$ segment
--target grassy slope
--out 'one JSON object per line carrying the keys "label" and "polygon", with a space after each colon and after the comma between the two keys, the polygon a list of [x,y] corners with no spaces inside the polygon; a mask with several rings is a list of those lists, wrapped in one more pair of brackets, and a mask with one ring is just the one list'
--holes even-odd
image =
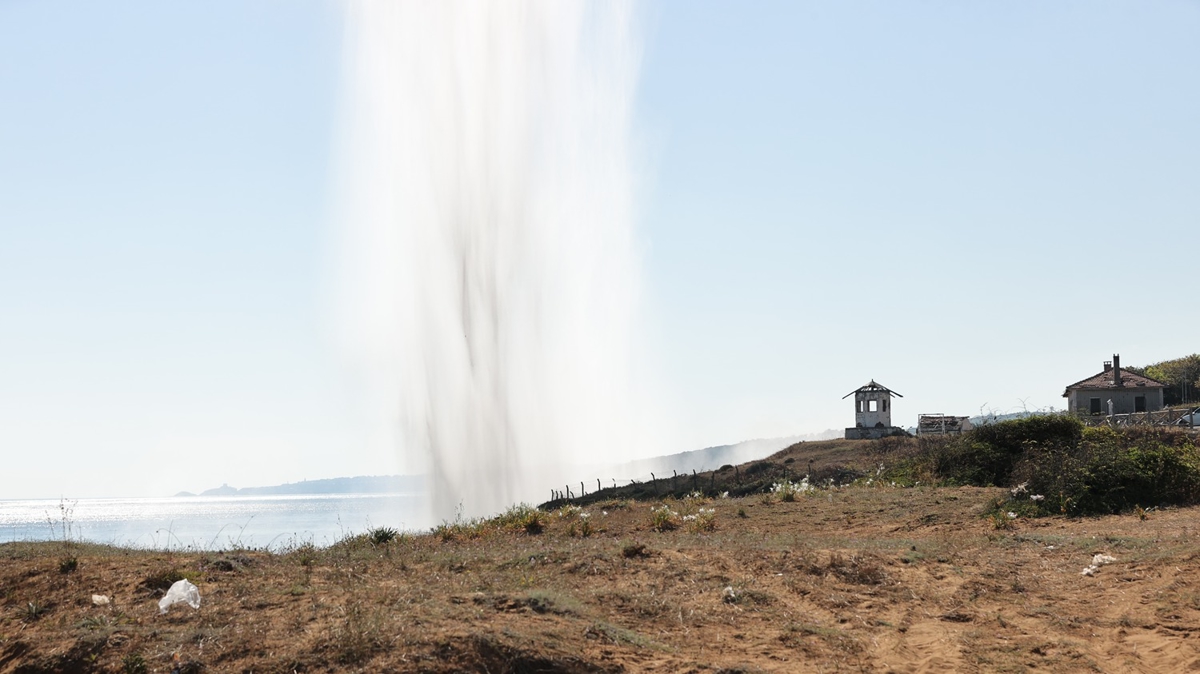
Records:
{"label": "grassy slope", "polygon": [[[669,502],[680,514],[715,509],[715,531],[652,530],[651,503],[615,500],[584,507],[592,534],[583,538],[579,514],[550,514],[544,532],[534,535],[487,526],[461,529],[479,537],[423,535],[374,546],[362,538],[322,550],[205,553],[128,551],[99,546],[0,545],[0,672],[136,670],[139,658],[149,671],[388,671],[589,672],[618,671],[1017,671],[1039,667],[1057,671],[1181,671],[1200,662],[1200,551],[1194,534],[1196,509],[1157,510],[1144,520],[1132,515],[1090,519],[1018,520],[1012,530],[999,530],[979,513],[1002,492],[994,489],[903,489],[874,486],[819,491],[793,502],[765,501],[761,496]],[[803,475],[811,455],[816,470],[858,460],[865,469],[875,461],[860,445],[832,441],[791,447],[770,460],[774,471],[793,466]],[[205,599],[201,610],[179,607],[158,617],[155,588],[175,574],[191,575]],[[1089,578],[1079,573],[1099,551],[1118,558]],[[61,573],[60,562],[73,555],[79,562],[74,572]],[[111,606],[92,606],[92,593],[111,595]]]}
{"label": "grassy slope", "polygon": [[851,481],[855,476],[869,473],[876,467],[878,459],[873,451],[874,442],[858,440],[829,440],[796,443],[763,459],[694,474],[657,475],[655,481],[630,484],[588,492],[581,497],[573,491],[573,499],[561,499],[541,504],[548,509],[572,503],[583,505],[613,499],[632,499],[647,500],[670,497],[682,497],[693,491],[700,491],[712,496],[725,492],[733,496],[757,494],[766,490],[774,483],[784,479],[797,481],[810,474],[814,483],[824,482],[830,478],[843,482]]}

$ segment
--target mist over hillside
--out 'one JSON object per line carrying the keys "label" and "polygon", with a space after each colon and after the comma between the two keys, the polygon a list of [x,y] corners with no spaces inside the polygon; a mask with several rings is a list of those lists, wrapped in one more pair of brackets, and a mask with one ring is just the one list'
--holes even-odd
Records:
{"label": "mist over hillside", "polygon": [[[612,480],[622,484],[632,480],[649,480],[652,473],[660,477],[675,471],[680,474],[714,469],[727,464],[737,464],[760,459],[798,442],[841,438],[842,431],[830,429],[819,433],[773,438],[749,440],[733,444],[716,446],[616,464],[595,463],[579,467],[571,471],[575,478],[594,482],[598,477],[605,486],[611,486]],[[428,487],[423,475],[384,475],[329,478],[277,485],[236,488],[227,484],[200,492],[198,496],[255,496],[313,494],[387,494],[423,492]],[[196,496],[189,492],[178,492],[176,496]]]}
{"label": "mist over hillside", "polygon": [[[716,446],[607,466],[603,465],[594,466],[598,470],[607,468],[609,475],[596,475],[591,478],[600,477],[606,484],[611,481],[648,480],[652,473],[658,477],[669,475],[674,471],[681,473],[698,472],[715,469],[727,464],[738,464],[764,458],[797,442],[826,440],[843,437],[843,430],[829,429],[819,433],[772,438],[749,440],[733,444]],[[586,466],[581,472],[586,472]]]}

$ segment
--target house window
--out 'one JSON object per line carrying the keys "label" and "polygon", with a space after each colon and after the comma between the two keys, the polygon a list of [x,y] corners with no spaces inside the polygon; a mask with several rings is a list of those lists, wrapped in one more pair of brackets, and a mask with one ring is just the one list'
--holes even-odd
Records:
{"label": "house window", "polygon": [[878,412],[878,402],[874,400],[870,400],[872,401],[868,401],[868,412]]}
{"label": "house window", "polygon": [[1146,396],[1135,396],[1135,412],[1146,412]]}
{"label": "house window", "polygon": [[881,408],[883,412],[886,412],[888,408],[888,400],[884,398],[881,402]]}
{"label": "house window", "polygon": [[864,404],[862,400],[858,400],[857,402],[856,400],[856,412],[861,413],[864,411]]}
{"label": "house window", "polygon": [[1090,398],[1090,414],[1095,415],[1101,414],[1101,399],[1097,397],[1095,398]]}

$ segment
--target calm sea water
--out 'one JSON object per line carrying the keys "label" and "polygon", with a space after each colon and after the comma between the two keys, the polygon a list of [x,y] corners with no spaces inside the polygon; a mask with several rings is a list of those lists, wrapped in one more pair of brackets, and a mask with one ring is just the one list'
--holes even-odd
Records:
{"label": "calm sea water", "polygon": [[392,494],[384,495],[312,495],[51,500],[0,500],[0,542],[58,540],[64,537],[91,542],[150,548],[177,548],[220,549],[239,546],[279,548],[306,542],[321,546],[331,544],[350,534],[361,533],[372,527],[387,526],[402,530],[420,530],[432,526],[423,494]]}

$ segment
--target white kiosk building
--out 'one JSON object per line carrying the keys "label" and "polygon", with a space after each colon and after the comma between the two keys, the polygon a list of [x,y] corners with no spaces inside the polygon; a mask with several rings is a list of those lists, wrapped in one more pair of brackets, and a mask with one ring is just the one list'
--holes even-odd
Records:
{"label": "white kiosk building", "polygon": [[891,397],[904,397],[872,380],[869,383],[844,396],[843,399],[853,395],[855,400],[855,426],[845,429],[845,439],[876,439],[895,434],[906,433],[903,429],[892,426],[891,419]]}

